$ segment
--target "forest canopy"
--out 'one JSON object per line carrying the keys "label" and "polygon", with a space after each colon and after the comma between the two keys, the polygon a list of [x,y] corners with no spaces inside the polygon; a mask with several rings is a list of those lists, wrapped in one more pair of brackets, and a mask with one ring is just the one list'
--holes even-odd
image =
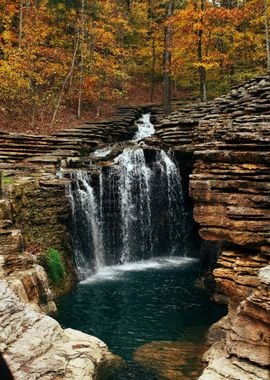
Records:
{"label": "forest canopy", "polygon": [[0,112],[4,114],[23,115],[26,111],[33,123],[44,119],[44,114],[55,122],[59,111],[64,107],[71,109],[78,118],[89,108],[98,110],[100,104],[114,102],[129,97],[131,102],[142,87],[147,95],[147,101],[158,100],[164,77],[167,72],[172,86],[173,95],[188,94],[194,98],[204,100],[225,92],[233,85],[267,70],[267,57],[268,11],[267,0],[82,0],[0,0]]}

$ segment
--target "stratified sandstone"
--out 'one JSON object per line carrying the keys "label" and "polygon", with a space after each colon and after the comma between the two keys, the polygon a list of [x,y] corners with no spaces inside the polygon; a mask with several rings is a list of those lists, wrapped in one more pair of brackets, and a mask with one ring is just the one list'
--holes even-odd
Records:
{"label": "stratified sandstone", "polygon": [[37,310],[50,314],[55,313],[56,308],[48,282],[47,276],[43,268],[39,265],[37,263],[36,257],[29,253],[24,251],[24,243],[21,231],[17,229],[14,224],[10,201],[6,199],[5,200],[1,200],[0,205],[2,219],[0,221],[0,280],[5,280],[11,289],[15,292],[22,302],[29,303]]}
{"label": "stratified sandstone", "polygon": [[55,172],[55,170],[61,166],[70,165],[79,165],[83,162],[83,157],[87,155],[99,145],[106,143],[125,141],[131,138],[137,129],[134,123],[141,113],[143,109],[142,107],[120,107],[115,117],[110,119],[86,123],[79,127],[62,130],[51,136],[22,134],[16,133],[7,133],[4,131],[0,131],[0,169],[19,167],[26,167],[35,169],[41,167],[45,170]]}
{"label": "stratified sandstone", "polygon": [[270,353],[270,332],[269,309],[270,302],[268,266],[270,262],[270,107],[269,99],[270,90],[270,76],[266,75],[254,79],[235,88],[228,94],[205,104],[194,104],[180,109],[166,118],[160,119],[158,124],[155,142],[176,149],[181,160],[185,160],[188,153],[194,162],[190,180],[190,194],[194,202],[194,219],[199,225],[199,235],[206,240],[220,243],[220,252],[214,275],[216,286],[215,300],[228,303],[228,315],[211,329],[210,337],[213,347],[205,357],[209,364],[200,379],[206,380],[230,378],[232,380],[249,380],[269,379]]}
{"label": "stratified sandstone", "polygon": [[258,287],[251,292],[250,296],[240,303],[235,313],[231,313],[218,323],[218,330],[223,329],[227,326],[224,336],[218,335],[215,337],[215,332],[211,331],[212,337],[212,343],[216,338],[216,341],[205,355],[205,360],[209,363],[199,380],[221,380],[225,379],[252,380],[269,380],[270,350],[270,336],[269,332],[270,316],[270,265],[259,271],[258,280]]}
{"label": "stratified sandstone", "polygon": [[38,313],[28,306],[21,302],[7,286],[4,281],[0,281],[0,349],[10,368],[14,376],[15,380],[35,380],[39,379],[46,380],[60,379],[83,380],[92,380],[97,371],[99,365],[104,359],[109,360],[113,357],[109,352],[107,347],[103,342],[96,338],[75,330],[69,329],[63,330],[55,320],[42,314]]}

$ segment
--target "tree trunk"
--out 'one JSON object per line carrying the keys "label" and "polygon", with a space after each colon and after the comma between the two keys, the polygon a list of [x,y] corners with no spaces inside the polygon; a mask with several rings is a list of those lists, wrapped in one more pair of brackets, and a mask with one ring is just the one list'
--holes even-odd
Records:
{"label": "tree trunk", "polygon": [[[164,63],[163,86],[163,105],[165,114],[169,114],[171,111],[171,58],[172,36],[172,27],[166,24],[164,32]],[[169,18],[173,15],[175,0],[169,0],[166,7],[166,15],[165,22],[169,20]]]}
{"label": "tree trunk", "polygon": [[155,89],[155,78],[156,58],[156,51],[155,38],[152,34],[152,60],[151,77],[151,102],[153,102]]}
{"label": "tree trunk", "polygon": [[[200,100],[204,102],[207,100],[206,89],[206,71],[203,65],[199,65],[198,72],[199,72],[200,84]],[[198,57],[199,63],[203,63],[203,31],[201,28],[198,33]],[[201,12],[203,12],[205,8],[205,0],[201,0]],[[200,21],[202,24],[203,19],[202,15]]]}
{"label": "tree trunk", "polygon": [[81,117],[81,111],[82,97],[83,87],[84,67],[84,51],[83,53],[84,46],[84,33],[85,13],[85,0],[81,0],[81,23],[80,42],[80,79],[79,92],[78,103],[77,116],[79,120]]}
{"label": "tree trunk", "polygon": [[151,76],[151,93],[150,98],[152,103],[153,102],[155,89],[155,80],[156,72],[155,74],[156,68],[156,43],[153,25],[153,11],[152,0],[148,0],[148,28],[150,36],[151,44],[152,55]]}
{"label": "tree trunk", "polygon": [[77,36],[77,39],[74,48],[73,54],[70,71],[68,73],[62,85],[60,93],[58,99],[56,107],[54,112],[53,115],[51,123],[51,128],[52,128],[56,119],[57,114],[61,103],[65,88],[68,81],[72,75],[74,70],[75,62],[76,57],[79,43],[79,36]]}
{"label": "tree trunk", "polygon": [[19,18],[19,47],[21,47],[22,36],[23,24],[23,0],[20,0]]}
{"label": "tree trunk", "polygon": [[266,44],[267,62],[267,71],[270,71],[270,50],[269,33],[269,25],[268,8],[268,0],[264,0],[265,4],[265,28]]}

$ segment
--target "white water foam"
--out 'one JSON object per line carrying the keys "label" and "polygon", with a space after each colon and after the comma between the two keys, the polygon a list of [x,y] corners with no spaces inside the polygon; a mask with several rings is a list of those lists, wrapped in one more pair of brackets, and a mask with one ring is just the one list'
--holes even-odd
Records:
{"label": "white water foam", "polygon": [[152,135],[155,133],[154,125],[152,124],[150,120],[151,114],[149,113],[145,114],[143,114],[141,118],[138,120],[136,124],[138,128],[138,130],[135,135],[133,140],[136,141],[143,139]]}
{"label": "white water foam", "polygon": [[108,147],[100,149],[99,149],[93,152],[93,155],[96,157],[101,157],[99,158],[105,157],[109,154],[111,153],[111,148],[106,148]]}
{"label": "white water foam", "polygon": [[167,269],[175,267],[187,266],[199,260],[198,259],[187,257],[157,257],[154,259],[134,262],[130,262],[125,264],[110,266],[104,266],[93,275],[84,280],[79,283],[82,284],[89,284],[99,282],[119,280],[128,272],[136,272],[159,269]]}

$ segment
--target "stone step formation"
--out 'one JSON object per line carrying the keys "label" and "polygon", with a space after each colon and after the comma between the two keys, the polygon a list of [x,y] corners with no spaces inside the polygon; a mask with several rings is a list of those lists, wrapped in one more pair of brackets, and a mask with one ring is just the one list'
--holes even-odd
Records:
{"label": "stone step formation", "polygon": [[6,133],[0,130],[0,153],[1,169],[27,166],[39,166],[53,170],[70,157],[79,159],[94,150],[97,146],[102,144],[128,140],[132,138],[137,129],[134,123],[135,121],[143,111],[142,107],[118,108],[117,115],[108,120],[85,123],[84,125],[76,128],[68,128],[60,131],[50,136],[21,134],[17,133]]}
{"label": "stone step formation", "polygon": [[[194,134],[199,134],[198,125],[207,120],[211,121],[230,120],[230,130],[234,130],[235,125],[245,128],[244,124],[270,122],[270,80],[269,75],[264,75],[251,80],[241,85],[235,87],[231,92],[212,101],[205,103],[195,103],[181,107],[167,117],[158,118],[155,127],[157,131],[156,136],[160,142],[170,147],[181,148],[181,150],[194,151],[195,147]],[[265,133],[269,140],[269,128]],[[246,132],[250,132],[250,127],[246,126]]]}
{"label": "stone step formation", "polygon": [[254,79],[234,89],[227,95],[205,104],[194,104],[177,111],[165,118],[161,118],[157,126],[156,140],[169,147],[173,147],[185,159],[187,151],[193,161],[193,167],[190,179],[190,194],[194,202],[194,219],[199,225],[199,234],[204,240],[221,242],[221,251],[214,274],[217,286],[214,297],[217,301],[229,304],[229,314],[213,327],[209,337],[213,347],[204,355],[208,365],[200,380],[245,379],[269,379],[270,353],[270,265],[270,101],[270,76],[266,75]]}

